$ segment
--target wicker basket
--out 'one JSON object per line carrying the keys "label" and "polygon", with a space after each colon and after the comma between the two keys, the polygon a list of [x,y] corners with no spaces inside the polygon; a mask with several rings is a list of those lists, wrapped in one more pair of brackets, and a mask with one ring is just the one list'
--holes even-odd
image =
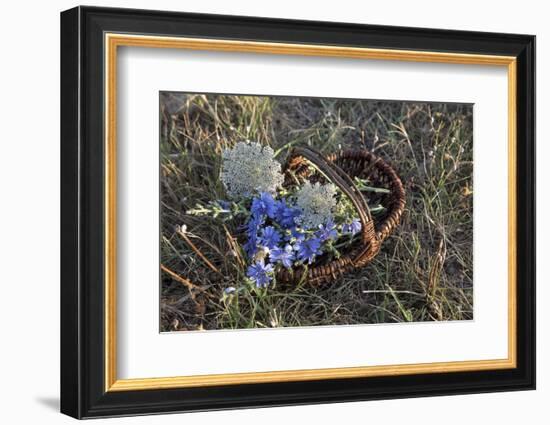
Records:
{"label": "wicker basket", "polygon": [[[354,269],[364,267],[378,254],[382,242],[388,237],[398,224],[405,207],[405,194],[402,182],[391,166],[367,150],[347,150],[324,157],[313,149],[304,147],[295,147],[291,153],[285,166],[285,185],[291,185],[293,180],[291,174],[314,181],[325,179],[330,181],[349,197],[355,208],[362,225],[361,236],[357,242],[351,245],[347,251],[342,252],[340,258],[331,260],[321,257],[314,263],[306,268],[302,267],[291,270],[283,269],[277,274],[277,282],[284,284],[303,282],[313,285],[329,284],[341,275]],[[389,193],[380,196],[379,202],[386,208],[383,214],[374,221],[365,198],[352,181],[354,177],[371,180],[373,186],[388,189]]]}

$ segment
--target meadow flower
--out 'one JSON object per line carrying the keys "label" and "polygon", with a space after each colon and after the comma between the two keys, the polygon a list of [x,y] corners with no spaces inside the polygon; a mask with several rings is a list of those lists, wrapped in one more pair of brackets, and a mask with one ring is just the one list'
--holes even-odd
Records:
{"label": "meadow flower", "polygon": [[291,227],[293,228],[288,229],[285,234],[285,240],[291,242],[299,241],[303,241],[305,239],[306,235],[300,228],[296,227]]}
{"label": "meadow flower", "polygon": [[284,248],[276,247],[270,251],[269,257],[272,263],[280,263],[286,268],[292,268],[292,263],[295,257],[292,246],[288,244]]}
{"label": "meadow flower", "polygon": [[292,227],[296,224],[295,220],[300,214],[300,210],[294,207],[288,206],[286,201],[284,200],[276,201],[274,215],[274,219],[283,227],[288,228]]}
{"label": "meadow flower", "polygon": [[253,235],[249,236],[247,241],[244,245],[243,247],[245,251],[249,258],[253,258],[256,253],[258,246],[257,244],[258,240],[257,235]]}
{"label": "meadow flower", "polygon": [[326,224],[323,225],[323,224],[319,226],[319,230],[316,233],[317,237],[322,241],[320,242],[324,242],[328,240],[333,240],[337,238],[338,234],[336,227],[332,219],[329,219]]}
{"label": "meadow flower", "polygon": [[311,229],[315,229],[332,219],[332,213],[336,205],[336,186],[332,184],[321,185],[318,181],[313,186],[310,182],[306,182],[299,190],[296,197],[296,203],[302,214],[296,220],[304,227]]}
{"label": "meadow flower", "polygon": [[275,201],[272,195],[266,192],[262,192],[259,197],[254,198],[252,202],[251,209],[252,214],[256,217],[263,216],[267,216],[271,218],[275,217],[276,205]]}
{"label": "meadow flower", "polygon": [[257,233],[259,229],[263,224],[265,221],[264,217],[252,215],[246,225],[247,233],[248,234]]}
{"label": "meadow flower", "polygon": [[261,244],[267,248],[272,249],[276,247],[281,240],[281,236],[279,232],[272,226],[267,226],[262,230]]}
{"label": "meadow flower", "polygon": [[253,257],[257,250],[259,240],[258,235],[259,229],[264,221],[263,217],[258,217],[252,216],[246,225],[246,229],[247,241],[244,246],[245,251],[249,257]]}
{"label": "meadow flower", "polygon": [[264,287],[268,286],[272,279],[273,269],[274,271],[272,264],[265,265],[263,259],[248,267],[247,276],[252,279],[257,287]]}
{"label": "meadow flower", "polygon": [[351,223],[347,223],[342,226],[342,232],[345,233],[351,234],[352,236],[361,231],[362,226],[360,221],[358,218],[354,218]]}
{"label": "meadow flower", "polygon": [[229,295],[235,292],[236,290],[236,288],[232,286],[230,286],[224,289],[224,294]]}
{"label": "meadow flower", "polygon": [[274,193],[283,184],[283,176],[281,172],[281,164],[274,159],[274,150],[267,146],[263,147],[258,143],[252,142],[239,142],[233,148],[224,150],[222,154],[222,165],[220,177],[230,197],[239,199],[251,197],[256,193],[263,192]]}
{"label": "meadow flower", "polygon": [[321,253],[321,243],[320,239],[316,237],[313,237],[302,241],[298,241],[296,244],[297,256],[299,261],[306,262],[306,260],[308,264],[311,264],[315,258],[315,256]]}

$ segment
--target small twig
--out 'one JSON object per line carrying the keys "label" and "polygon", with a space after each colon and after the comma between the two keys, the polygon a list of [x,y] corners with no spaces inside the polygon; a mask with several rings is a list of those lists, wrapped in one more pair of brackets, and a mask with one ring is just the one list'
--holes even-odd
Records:
{"label": "small twig", "polygon": [[390,285],[386,284],[389,293],[392,297],[396,303],[400,311],[403,316],[408,322],[412,322],[412,316],[409,310],[406,309],[403,305],[398,297],[396,292],[392,289]]}
{"label": "small twig", "polygon": [[439,304],[436,299],[436,295],[440,279],[440,275],[446,258],[446,251],[445,238],[443,237],[440,241],[438,251],[435,256],[432,257],[433,262],[429,272],[426,294],[428,311],[431,317],[435,320],[443,321],[443,313]]}
{"label": "small twig", "polygon": [[[224,256],[218,247],[217,247],[212,243],[208,240],[204,238],[201,238],[202,242],[209,246],[212,249],[221,257],[225,257]],[[190,232],[188,232],[189,234],[194,236],[200,238],[199,236],[195,235]]]}
{"label": "small twig", "polygon": [[189,289],[192,299],[196,298],[195,297],[192,291],[194,290],[201,291],[202,289],[194,284],[189,280],[181,276],[169,269],[165,266],[162,263],[160,266],[162,271],[163,271],[169,275],[175,280],[180,283],[181,283]]}
{"label": "small twig", "polygon": [[189,289],[190,295],[192,300],[196,302],[195,299],[195,295],[192,291],[194,290],[200,292],[212,300],[213,296],[207,290],[213,285],[210,285],[203,287],[198,286],[194,284],[188,279],[185,278],[174,272],[162,264],[160,266],[162,271],[166,273],[175,280],[180,283],[181,283]]}
{"label": "small twig", "polygon": [[380,293],[385,294],[389,293],[400,294],[406,294],[413,295],[419,297],[423,297],[426,295],[417,292],[405,290],[391,290],[393,291],[387,290],[363,290],[362,293],[367,294],[375,294]]}
{"label": "small twig", "polygon": [[240,250],[235,241],[233,236],[231,234],[227,228],[225,224],[223,224],[223,228],[224,228],[226,234],[226,238],[233,251],[234,251],[237,259],[242,267],[243,267],[247,264],[246,263],[242,257],[241,254]]}
{"label": "small twig", "polygon": [[193,250],[205,263],[209,268],[223,277],[223,275],[219,270],[219,269],[214,266],[202,253],[194,244],[184,232],[179,229],[178,228],[177,232]]}

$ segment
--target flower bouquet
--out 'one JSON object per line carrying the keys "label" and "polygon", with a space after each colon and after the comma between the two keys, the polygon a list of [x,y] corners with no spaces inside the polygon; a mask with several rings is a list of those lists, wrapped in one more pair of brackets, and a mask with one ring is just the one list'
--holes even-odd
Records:
{"label": "flower bouquet", "polygon": [[330,282],[346,271],[366,265],[379,252],[380,244],[397,224],[404,208],[404,191],[400,180],[391,167],[367,151],[345,151],[325,158],[310,148],[294,148],[284,167],[275,158],[274,149],[252,142],[239,142],[232,148],[223,151],[220,178],[227,194],[227,200],[215,200],[204,206],[199,205],[186,213],[196,215],[210,215],[226,220],[236,220],[240,231],[237,237],[247,263],[247,277],[259,288],[274,284],[302,283],[319,284]]}

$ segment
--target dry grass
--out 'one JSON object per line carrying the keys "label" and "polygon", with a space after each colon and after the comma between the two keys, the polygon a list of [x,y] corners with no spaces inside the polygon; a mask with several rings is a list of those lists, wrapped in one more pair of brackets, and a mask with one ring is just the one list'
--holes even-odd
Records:
{"label": "dry grass", "polygon": [[[161,93],[161,196],[162,208],[161,261],[163,266],[161,307],[162,331],[208,329],[351,324],[438,320],[463,320],[473,318],[472,254],[473,220],[472,172],[473,168],[472,107],[467,105],[272,97],[199,95]],[[274,288],[258,291],[244,280],[245,264],[232,236],[236,230],[231,222],[224,223],[212,218],[189,216],[185,212],[200,202],[226,198],[218,178],[221,149],[245,138],[272,145],[282,161],[292,145],[307,143],[326,153],[348,146],[361,146],[375,152],[391,163],[402,178],[407,194],[407,207],[400,226],[389,238],[374,261],[362,270],[344,276],[335,284],[322,288],[298,287],[291,290]],[[236,296],[223,296],[223,290],[230,286],[238,288]],[[187,226],[184,234],[178,230],[181,225]]]}

